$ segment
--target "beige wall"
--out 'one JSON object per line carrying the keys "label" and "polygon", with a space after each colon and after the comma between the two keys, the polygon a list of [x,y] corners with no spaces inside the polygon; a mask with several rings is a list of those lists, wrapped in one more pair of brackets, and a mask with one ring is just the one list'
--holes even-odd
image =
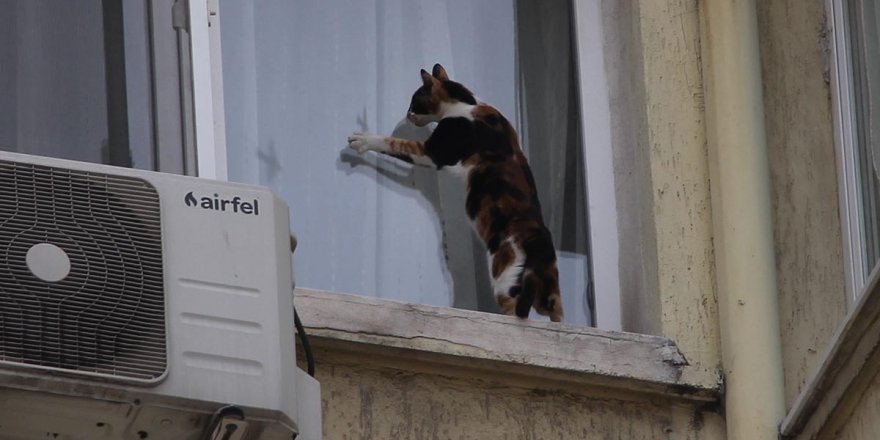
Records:
{"label": "beige wall", "polygon": [[874,377],[874,379],[857,406],[849,419],[841,430],[834,436],[835,440],[872,440],[880,437],[880,397],[880,375]]}
{"label": "beige wall", "polygon": [[723,419],[712,405],[692,403],[642,395],[630,395],[595,389],[549,390],[542,387],[539,378],[513,383],[505,379],[503,370],[495,379],[481,378],[463,379],[451,371],[447,375],[411,371],[411,367],[401,362],[401,368],[380,367],[363,358],[348,359],[321,350],[317,370],[323,396],[324,439],[525,439],[542,440],[547,439],[724,440]]}
{"label": "beige wall", "polygon": [[764,88],[765,118],[773,192],[772,196],[775,216],[775,242],[787,408],[791,406],[846,313],[846,306],[838,202],[837,181],[828,71],[829,59],[824,0],[757,0]]}
{"label": "beige wall", "polygon": [[647,112],[653,205],[653,216],[657,247],[658,292],[661,304],[662,334],[674,340],[690,361],[709,367],[720,367],[720,342],[714,272],[709,171],[704,120],[703,83],[701,74],[699,16],[697,0],[675,0],[663,2],[644,0],[640,2],[641,35],[646,96],[644,106]]}
{"label": "beige wall", "polygon": [[700,54],[698,1],[694,0],[676,0],[660,2],[652,0],[606,0],[603,4],[606,54],[612,115],[612,134],[619,215],[621,280],[624,330],[665,336],[674,339],[690,362],[713,368],[720,366],[720,348],[715,290],[711,208],[706,141],[703,115],[704,109]]}

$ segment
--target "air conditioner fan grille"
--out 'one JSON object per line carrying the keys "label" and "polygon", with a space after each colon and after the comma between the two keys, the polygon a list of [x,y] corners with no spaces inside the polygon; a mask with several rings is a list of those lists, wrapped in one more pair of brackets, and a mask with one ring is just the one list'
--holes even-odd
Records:
{"label": "air conditioner fan grille", "polygon": [[[140,179],[0,160],[0,362],[43,368],[59,369],[80,374],[95,374],[129,380],[148,381],[159,378],[166,370],[165,298],[158,194],[150,184]],[[48,243],[61,249],[69,260],[69,271],[63,279],[52,282],[37,277],[28,264],[28,252],[39,243]]]}

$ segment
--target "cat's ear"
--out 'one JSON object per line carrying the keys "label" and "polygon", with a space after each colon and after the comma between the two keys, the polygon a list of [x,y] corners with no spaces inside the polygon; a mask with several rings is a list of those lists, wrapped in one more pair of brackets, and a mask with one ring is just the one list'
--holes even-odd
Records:
{"label": "cat's ear", "polygon": [[421,76],[423,83],[423,85],[428,86],[429,86],[433,85],[434,79],[428,72],[423,69],[421,69],[420,74],[421,72]]}
{"label": "cat's ear", "polygon": [[445,69],[444,69],[439,63],[434,65],[432,72],[433,77],[434,77],[441,81],[448,81],[449,79],[448,75]]}

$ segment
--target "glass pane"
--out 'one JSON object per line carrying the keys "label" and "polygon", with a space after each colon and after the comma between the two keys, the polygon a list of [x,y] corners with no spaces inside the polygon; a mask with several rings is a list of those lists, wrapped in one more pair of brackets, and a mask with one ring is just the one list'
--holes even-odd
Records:
{"label": "glass pane", "polygon": [[880,256],[880,181],[877,174],[880,169],[880,16],[874,1],[850,0],[849,4],[852,45],[853,73],[855,117],[855,154],[858,165],[859,198],[861,207],[862,247],[864,272],[867,276],[877,263]]}
{"label": "glass pane", "polygon": [[[220,9],[229,179],[271,186],[290,205],[292,229],[300,239],[295,259],[297,286],[352,293],[412,302],[489,311],[498,311],[490,286],[485,247],[473,231],[464,211],[465,189],[461,177],[370,153],[364,156],[343,150],[350,133],[360,131],[424,140],[431,131],[414,127],[404,119],[412,94],[421,84],[419,70],[441,62],[453,78],[499,109],[512,122],[544,123],[537,115],[554,102],[536,103],[533,110],[521,99],[520,90],[534,91],[555,79],[523,74],[522,66],[531,61],[552,70],[536,46],[525,50],[516,43],[521,38],[545,38],[538,44],[551,48],[559,35],[541,32],[542,26],[524,27],[515,0],[456,0],[322,1],[269,0],[255,6],[246,1],[222,0]],[[578,121],[576,105],[553,108],[564,117],[562,143],[529,137],[525,144],[542,144],[530,155],[534,167],[541,170],[541,198],[558,248],[567,322],[589,324],[591,314],[586,306],[587,262],[584,243],[586,223],[583,214],[582,170],[567,167],[580,149],[572,140],[579,129],[566,121]],[[576,94],[570,83],[568,9],[561,8],[564,64],[563,87],[553,90],[564,95],[563,103]],[[561,23],[559,16],[543,24]]]}
{"label": "glass pane", "polygon": [[0,0],[0,133],[0,149],[9,151],[149,169],[154,169],[152,106],[147,2],[122,0],[90,0],[68,1],[44,0]]}

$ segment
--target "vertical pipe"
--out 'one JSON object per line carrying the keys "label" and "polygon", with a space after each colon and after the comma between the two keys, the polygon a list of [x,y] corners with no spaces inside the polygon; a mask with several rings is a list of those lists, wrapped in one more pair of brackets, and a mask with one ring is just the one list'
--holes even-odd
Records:
{"label": "vertical pipe", "polygon": [[777,440],[778,425],[784,415],[784,400],[780,334],[769,171],[764,123],[762,87],[755,0],[702,0],[702,53],[706,102],[706,119],[709,154],[718,300],[724,376],[728,440]]}

